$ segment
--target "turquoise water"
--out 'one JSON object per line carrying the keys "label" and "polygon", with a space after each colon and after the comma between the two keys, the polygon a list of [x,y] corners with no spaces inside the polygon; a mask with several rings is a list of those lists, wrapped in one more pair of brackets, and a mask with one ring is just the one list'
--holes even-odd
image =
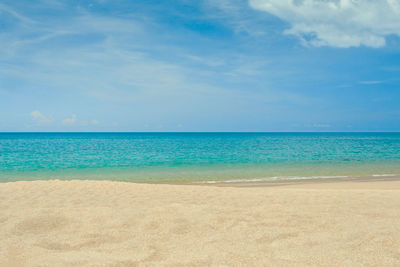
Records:
{"label": "turquoise water", "polygon": [[32,180],[39,179],[100,179],[145,182],[187,182],[290,179],[313,177],[400,175],[400,133],[0,133],[0,181]]}

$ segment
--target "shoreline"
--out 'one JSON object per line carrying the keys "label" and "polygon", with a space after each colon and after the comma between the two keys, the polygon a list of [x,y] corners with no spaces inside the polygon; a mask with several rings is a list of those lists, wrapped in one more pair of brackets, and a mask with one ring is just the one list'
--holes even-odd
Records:
{"label": "shoreline", "polygon": [[313,188],[338,189],[371,189],[371,185],[376,185],[380,189],[390,189],[390,185],[392,185],[399,183],[400,186],[400,175],[391,176],[378,176],[349,177],[327,178],[295,179],[286,179],[266,181],[248,181],[241,180],[238,182],[227,182],[221,181],[209,183],[205,182],[194,182],[190,183],[182,182],[173,183],[168,181],[166,182],[142,182],[114,180],[75,179],[63,180],[59,179],[39,180],[24,180],[0,182],[0,186],[10,184],[26,183],[59,182],[73,182],[94,183],[98,182],[103,183],[112,183],[131,185],[177,186],[188,187],[192,186],[197,187],[235,188],[298,188],[312,189]]}
{"label": "shoreline", "polygon": [[71,178],[61,179],[57,177],[49,179],[30,179],[12,180],[0,181],[0,184],[19,182],[48,181],[106,181],[123,183],[144,184],[149,184],[154,185],[158,184],[181,185],[192,185],[226,187],[263,187],[293,185],[305,184],[322,183],[354,182],[367,182],[390,181],[395,181],[400,180],[400,174],[373,174],[375,175],[361,176],[322,176],[300,177],[292,176],[294,177],[276,177],[258,178],[240,179],[218,180],[190,180],[186,179],[178,180],[155,180],[149,179],[148,181],[144,180],[107,179],[103,178],[99,179],[87,179]]}
{"label": "shoreline", "polygon": [[202,185],[208,185],[222,187],[264,187],[287,186],[293,186],[319,184],[324,184],[347,183],[365,183],[372,182],[370,183],[379,182],[383,182],[400,181],[400,175],[391,175],[385,176],[373,176],[351,177],[323,178],[297,179],[287,179],[268,181],[254,181],[249,182],[245,181],[235,182],[226,182],[204,183],[199,184]]}

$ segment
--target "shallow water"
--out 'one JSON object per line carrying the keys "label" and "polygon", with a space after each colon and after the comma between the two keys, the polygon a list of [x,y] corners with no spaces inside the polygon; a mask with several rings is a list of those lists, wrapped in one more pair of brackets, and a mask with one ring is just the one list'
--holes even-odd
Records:
{"label": "shallow water", "polygon": [[0,133],[0,181],[32,180],[37,179],[99,179],[147,182],[169,182],[263,180],[309,178],[318,177],[390,175],[400,174],[400,133]]}

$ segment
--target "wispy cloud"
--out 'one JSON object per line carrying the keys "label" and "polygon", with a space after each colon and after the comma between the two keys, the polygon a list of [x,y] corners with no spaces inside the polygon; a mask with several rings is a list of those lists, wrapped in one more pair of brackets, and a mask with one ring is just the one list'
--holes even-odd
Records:
{"label": "wispy cloud", "polygon": [[11,15],[15,18],[25,23],[30,24],[36,23],[36,21],[28,17],[21,14],[10,7],[4,4],[0,4],[0,14],[4,12],[5,12]]}
{"label": "wispy cloud", "polygon": [[[228,81],[242,79],[248,75],[252,81],[256,76],[265,75],[261,69],[265,67],[266,62],[260,61],[255,57],[249,57],[239,54],[232,56],[228,54],[211,57],[204,55],[193,55],[185,48],[178,48],[165,43],[160,46],[153,46],[150,51],[146,39],[152,38],[146,32],[146,26],[137,21],[120,18],[111,18],[82,12],[77,16],[69,18],[69,23],[53,24],[38,28],[36,37],[22,41],[17,37],[15,42],[19,42],[16,58],[23,57],[28,64],[14,68],[0,69],[0,73],[26,80],[32,83],[51,84],[59,88],[69,88],[84,96],[108,101],[141,103],[154,102],[161,97],[175,98],[176,100],[195,97],[205,99],[209,94],[236,98],[251,97],[252,92],[229,90],[220,85],[222,77]],[[92,41],[85,40],[76,47],[72,45],[64,47],[56,49],[52,47],[45,49],[47,42],[52,42],[67,36],[72,36],[79,40],[79,36],[90,34],[97,34],[100,38],[96,38]],[[287,93],[265,88],[263,94],[268,101],[293,101],[297,98],[287,98]],[[159,53],[158,49],[165,50],[176,50],[177,54],[185,55],[192,63],[184,60],[158,58],[153,55]],[[34,44],[36,49],[28,54],[23,53]],[[195,66],[192,61],[199,62],[207,66]],[[23,69],[27,67],[34,70],[29,72]],[[42,33],[44,27],[47,33]]]}
{"label": "wispy cloud", "polygon": [[331,124],[321,123],[316,123],[311,125],[313,126],[311,127],[318,128],[331,128],[332,126]]}
{"label": "wispy cloud", "polygon": [[361,81],[358,83],[362,84],[367,85],[372,85],[385,83],[385,81],[383,80],[370,80],[368,81]]}
{"label": "wispy cloud", "polygon": [[260,20],[252,11],[247,0],[219,0],[221,1],[205,0],[205,6],[214,11],[208,13],[208,18],[219,20],[230,27],[237,34],[245,33],[252,36],[257,37],[267,35],[268,31],[265,26]]}

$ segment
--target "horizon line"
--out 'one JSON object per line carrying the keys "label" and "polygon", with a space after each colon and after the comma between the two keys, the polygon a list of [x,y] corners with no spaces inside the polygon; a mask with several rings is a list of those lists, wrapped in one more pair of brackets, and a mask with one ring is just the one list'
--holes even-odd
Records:
{"label": "horizon line", "polygon": [[400,133],[400,131],[180,131],[124,131],[69,131],[37,131],[33,132],[23,131],[0,131],[0,134],[21,133]]}

